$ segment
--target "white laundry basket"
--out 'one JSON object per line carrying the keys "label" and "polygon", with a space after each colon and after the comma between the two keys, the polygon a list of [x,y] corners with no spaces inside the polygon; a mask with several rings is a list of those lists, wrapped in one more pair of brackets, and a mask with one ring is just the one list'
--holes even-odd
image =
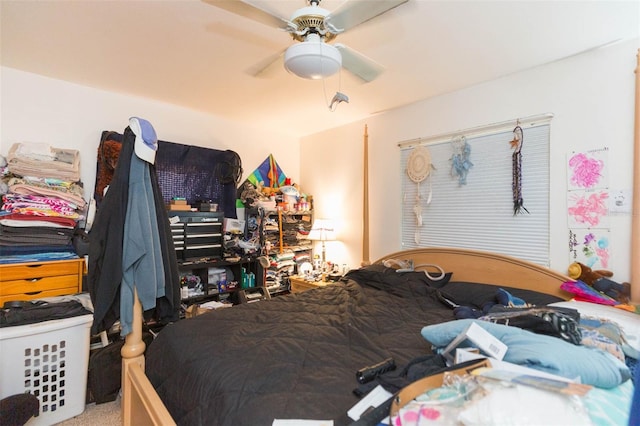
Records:
{"label": "white laundry basket", "polygon": [[84,411],[85,406],[91,323],[93,319],[93,315],[84,315],[74,317],[18,326],[0,328],[0,398],[22,393],[33,393],[40,402],[40,411],[38,416],[31,419],[26,425],[51,425],[78,415]]}

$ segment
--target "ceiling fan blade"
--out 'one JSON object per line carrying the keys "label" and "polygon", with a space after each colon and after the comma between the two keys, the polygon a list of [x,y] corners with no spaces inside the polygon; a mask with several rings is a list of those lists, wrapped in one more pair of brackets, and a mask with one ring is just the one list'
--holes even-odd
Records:
{"label": "ceiling fan blade", "polygon": [[288,28],[290,26],[290,22],[286,19],[276,15],[269,11],[239,0],[201,0],[206,3],[228,11],[235,14],[242,16],[269,26],[284,29]]}
{"label": "ceiling fan blade", "polygon": [[328,15],[325,22],[339,30],[348,30],[388,11],[408,1],[409,0],[352,0],[344,3],[336,10]]}
{"label": "ceiling fan blade", "polygon": [[342,44],[337,43],[333,45],[340,51],[342,58],[342,67],[361,79],[366,82],[373,81],[383,72],[385,68],[380,64],[360,53]]}
{"label": "ceiling fan blade", "polygon": [[246,70],[246,73],[254,77],[268,77],[274,75],[278,70],[283,71],[283,63],[282,63],[285,50],[281,51],[268,57],[263,60],[256,63]]}

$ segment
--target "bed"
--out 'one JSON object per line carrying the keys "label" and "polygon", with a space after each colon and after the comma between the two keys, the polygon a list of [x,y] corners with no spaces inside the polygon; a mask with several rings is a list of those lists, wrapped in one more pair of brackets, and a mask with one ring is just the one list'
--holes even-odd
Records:
{"label": "bed", "polygon": [[[345,281],[322,288],[276,298],[269,301],[240,305],[166,326],[150,346],[146,356],[148,377],[176,421],[180,424],[207,425],[270,425],[274,419],[332,419],[338,424],[348,424],[347,410],[359,400],[352,391],[359,386],[355,373],[364,367],[378,363],[390,357],[401,367],[412,359],[430,353],[429,343],[419,334],[423,326],[455,319],[451,309],[438,300],[436,287],[431,287],[425,273],[401,273],[377,263],[350,273]],[[403,260],[408,258],[418,262],[421,257],[448,268],[447,259],[454,264],[472,264],[456,257],[475,258],[477,267],[494,262],[493,274],[502,276],[484,282],[507,281],[503,276],[504,266],[498,265],[500,258],[471,252],[432,250],[427,249],[396,254]],[[541,283],[539,270],[514,263],[510,267],[524,269],[514,274],[521,283],[529,274],[532,281]],[[548,291],[554,292],[552,281],[558,283],[564,277],[547,275]],[[549,302],[563,299],[548,297]]]}
{"label": "bed", "polygon": [[[271,425],[274,419],[302,419],[333,420],[335,425],[351,424],[346,412],[360,400],[353,391],[363,388],[356,379],[356,371],[392,357],[399,370],[410,361],[431,353],[431,344],[420,334],[425,326],[455,321],[454,311],[441,298],[463,303],[490,299],[501,287],[512,295],[537,306],[566,300],[571,296],[559,289],[567,277],[538,265],[501,255],[472,250],[449,248],[423,248],[390,254],[368,266],[352,271],[340,282],[308,291],[211,312],[169,325],[160,332],[146,352],[146,375],[170,416],[157,424],[213,425]],[[444,280],[432,280],[421,270],[428,269],[433,277],[441,275],[432,268],[420,268],[425,264],[436,264],[449,274]],[[413,260],[417,271],[398,273],[393,265]]]}
{"label": "bed", "polygon": [[[134,322],[139,325],[128,335],[123,349],[122,404],[124,425],[157,424],[271,425],[274,419],[304,419],[333,420],[336,425],[350,423],[345,412],[359,400],[353,392],[358,386],[355,374],[357,370],[391,357],[399,367],[417,357],[431,352],[431,344],[420,334],[425,326],[452,322],[454,314],[440,296],[452,288],[458,296],[482,283],[483,296],[502,288],[526,301],[538,305],[570,299],[571,295],[560,290],[560,284],[569,280],[567,276],[535,264],[497,254],[465,249],[447,248],[422,248],[390,254],[347,276],[345,280],[323,288],[217,311],[167,326],[149,347],[145,358],[140,326],[141,309],[138,303],[134,307]],[[640,73],[636,71],[636,112],[633,221],[632,228],[632,258],[640,255],[640,105]],[[430,280],[424,272],[398,273],[389,266],[393,263],[410,261],[415,265],[436,265],[450,275],[448,283]],[[640,281],[640,265],[632,263],[632,282]],[[638,302],[639,286],[632,287],[632,300]],[[368,223],[365,204],[365,246],[368,239]],[[362,250],[367,260],[369,250],[366,245]]]}

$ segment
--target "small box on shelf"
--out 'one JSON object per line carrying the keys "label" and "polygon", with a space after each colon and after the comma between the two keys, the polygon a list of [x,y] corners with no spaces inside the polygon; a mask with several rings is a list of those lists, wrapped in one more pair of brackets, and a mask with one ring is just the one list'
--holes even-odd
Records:
{"label": "small box on shelf", "polygon": [[190,211],[192,206],[188,204],[186,199],[184,198],[179,197],[175,197],[171,199],[169,204],[167,205],[167,209],[170,211]]}
{"label": "small box on shelf", "polygon": [[169,211],[191,211],[191,205],[185,204],[186,205],[176,204],[170,204],[166,206]]}

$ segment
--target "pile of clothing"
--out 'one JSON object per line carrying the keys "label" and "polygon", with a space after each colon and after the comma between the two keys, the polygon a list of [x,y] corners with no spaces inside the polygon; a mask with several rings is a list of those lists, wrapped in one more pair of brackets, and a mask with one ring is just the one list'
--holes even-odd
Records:
{"label": "pile of clothing", "polygon": [[78,257],[73,245],[73,238],[79,223],[85,219],[87,204],[83,197],[83,187],[80,178],[80,168],[79,152],[75,150],[53,148],[47,144],[37,143],[15,143],[9,151],[7,159],[0,158],[2,181],[0,192],[2,196],[2,206],[0,210],[0,263],[11,263],[52,260],[69,259]]}

